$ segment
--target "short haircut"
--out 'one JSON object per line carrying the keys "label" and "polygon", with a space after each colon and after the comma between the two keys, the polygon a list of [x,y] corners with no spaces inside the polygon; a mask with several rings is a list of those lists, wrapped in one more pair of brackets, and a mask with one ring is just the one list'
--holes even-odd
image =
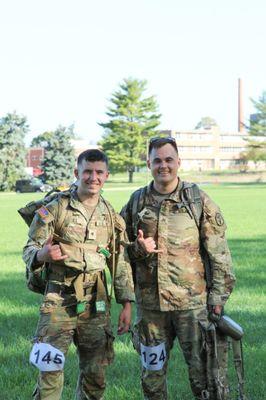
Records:
{"label": "short haircut", "polygon": [[177,146],[176,141],[174,138],[169,136],[170,137],[157,137],[151,138],[149,143],[148,154],[150,155],[151,152],[153,148],[159,148],[167,144],[171,144],[177,153],[178,155],[178,150]]}
{"label": "short haircut", "polygon": [[78,166],[81,165],[83,160],[90,162],[92,162],[101,161],[106,163],[107,169],[109,164],[108,159],[105,153],[100,150],[96,149],[92,149],[90,150],[86,150],[84,151],[78,156],[77,163]]}

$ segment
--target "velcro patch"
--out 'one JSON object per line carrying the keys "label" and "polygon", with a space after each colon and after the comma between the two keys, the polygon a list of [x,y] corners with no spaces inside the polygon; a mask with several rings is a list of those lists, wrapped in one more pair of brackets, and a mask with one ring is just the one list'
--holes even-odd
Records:
{"label": "velcro patch", "polygon": [[48,218],[49,214],[49,212],[46,207],[43,206],[41,207],[36,211],[40,218],[44,221]]}
{"label": "velcro patch", "polygon": [[224,220],[221,214],[217,212],[215,215],[215,220],[218,226],[220,226],[224,225]]}

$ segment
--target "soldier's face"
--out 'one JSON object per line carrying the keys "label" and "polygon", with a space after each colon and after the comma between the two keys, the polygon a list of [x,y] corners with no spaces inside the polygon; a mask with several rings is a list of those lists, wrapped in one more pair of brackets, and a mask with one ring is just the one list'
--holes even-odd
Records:
{"label": "soldier's face", "polygon": [[167,184],[171,183],[177,179],[177,172],[180,165],[180,160],[177,153],[171,144],[168,143],[159,148],[153,148],[150,154],[149,158],[147,162],[148,166],[150,169],[155,182],[162,184]]}
{"label": "soldier's face", "polygon": [[100,191],[103,186],[109,175],[106,163],[102,161],[88,162],[90,161],[83,160],[82,162],[74,172],[77,179],[78,192],[83,195],[97,195]]}

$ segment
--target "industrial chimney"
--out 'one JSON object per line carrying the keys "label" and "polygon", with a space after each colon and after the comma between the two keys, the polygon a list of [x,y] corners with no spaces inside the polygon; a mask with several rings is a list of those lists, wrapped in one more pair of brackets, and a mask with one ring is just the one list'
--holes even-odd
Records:
{"label": "industrial chimney", "polygon": [[243,113],[243,102],[242,95],[243,97],[242,90],[242,81],[240,77],[238,80],[238,131],[240,132],[244,132],[245,130],[244,120]]}

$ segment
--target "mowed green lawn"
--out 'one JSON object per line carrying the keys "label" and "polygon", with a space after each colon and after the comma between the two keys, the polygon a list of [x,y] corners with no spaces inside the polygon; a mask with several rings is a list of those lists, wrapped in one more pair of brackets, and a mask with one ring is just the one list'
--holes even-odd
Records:
{"label": "mowed green lawn", "polygon": [[[266,296],[265,292],[266,228],[266,185],[218,185],[203,187],[222,208],[228,227],[227,235],[232,253],[237,280],[236,287],[225,311],[245,328],[244,344],[245,368],[247,390],[252,400],[262,400],[266,398],[266,385],[265,381],[266,361]],[[41,296],[31,293],[25,286],[23,262],[21,258],[21,252],[27,236],[27,227],[18,214],[16,210],[31,200],[39,198],[39,194],[11,194],[0,193],[0,222],[1,226],[0,249],[0,400],[27,400],[31,398],[31,394],[38,372],[28,362],[31,343],[38,317],[38,308],[41,301]],[[138,356],[133,350],[129,335],[121,337],[117,337],[115,343],[116,356],[115,361],[108,369],[107,375],[108,383],[105,399],[110,400],[142,399],[140,384],[140,364]],[[190,391],[185,364],[176,344],[170,360],[168,378],[169,400],[191,400],[192,396]],[[78,368],[74,345],[68,355],[65,370],[65,385],[62,400],[73,400]],[[126,201],[136,184],[130,185],[117,182],[107,184],[104,196],[119,210]],[[114,333],[116,330],[116,322],[119,308],[113,301],[113,315]],[[231,380],[236,383],[233,369],[230,367]]]}

